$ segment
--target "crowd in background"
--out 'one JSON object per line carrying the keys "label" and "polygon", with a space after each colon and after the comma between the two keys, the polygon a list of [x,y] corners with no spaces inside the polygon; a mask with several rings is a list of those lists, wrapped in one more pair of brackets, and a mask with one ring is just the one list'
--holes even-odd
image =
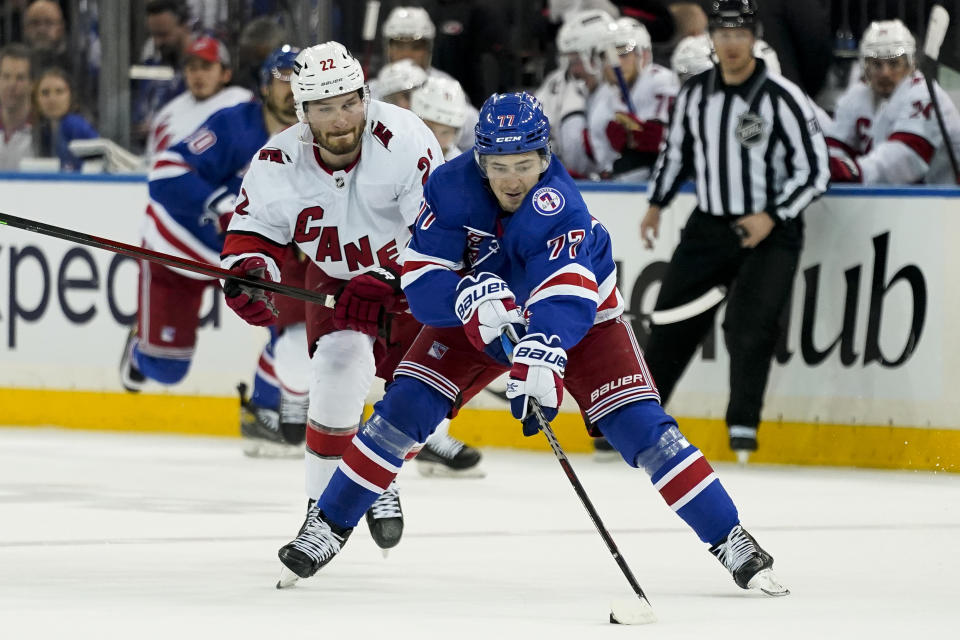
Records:
{"label": "crowd in background", "polygon": [[[202,103],[232,85],[253,92],[235,97],[250,100],[258,93],[260,66],[268,53],[284,43],[308,47],[322,33],[345,44],[361,58],[373,89],[383,72],[404,86],[393,95],[373,90],[375,99],[409,100],[412,80],[390,64],[408,57],[427,74],[456,81],[466,100],[466,114],[455,146],[464,151],[469,144],[477,106],[492,92],[524,88],[542,94],[551,73],[571,71],[557,45],[565,16],[591,9],[637,20],[650,44],[650,62],[669,70],[678,42],[705,34],[710,0],[390,0],[380,2],[375,38],[364,40],[363,24],[372,3],[346,0],[296,2],[281,0],[134,0],[130,3],[129,90],[114,99],[129,100],[130,128],[121,135],[110,135],[113,123],[101,120],[100,72],[103,67],[99,13],[112,6],[105,0],[0,0],[0,171],[32,170],[143,171],[158,148],[161,111],[180,95]],[[839,95],[859,79],[858,42],[871,21],[899,17],[919,40],[932,2],[896,0],[760,0],[763,41],[782,74],[795,82],[832,117]],[[430,31],[388,39],[384,26],[399,5],[422,9]],[[633,179],[637,174],[596,163],[587,170],[575,172],[581,177]],[[957,68],[957,46],[948,34],[941,61]],[[114,140],[70,147],[71,141],[99,139],[98,129]],[[93,158],[85,167],[79,152]],[[401,51],[405,39],[413,44]]]}

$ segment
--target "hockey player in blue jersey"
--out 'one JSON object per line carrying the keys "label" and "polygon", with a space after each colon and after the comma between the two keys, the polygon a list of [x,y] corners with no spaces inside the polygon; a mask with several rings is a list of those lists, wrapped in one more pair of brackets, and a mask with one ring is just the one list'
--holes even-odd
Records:
{"label": "hockey player in blue jersey", "polygon": [[[630,466],[644,469],[668,505],[684,520],[730,572],[738,586],[780,596],[789,593],[772,574],[773,559],[740,524],[737,509],[701,452],[684,438],[673,418],[665,413],[629,324],[623,319],[609,234],[591,215],[563,165],[549,153],[549,124],[535,98],[525,92],[492,95],[481,108],[473,157],[465,154],[436,169],[426,184],[423,207],[404,257],[402,285],[414,315],[426,326],[403,358],[385,395],[361,429],[296,538],[278,551],[284,567],[278,587],[286,586],[317,571],[339,553],[355,525],[402,466],[406,454],[425,440],[441,417],[452,414],[494,378],[509,370],[507,393],[513,413],[529,436],[538,430],[528,402],[536,399],[548,420],[555,418],[565,388],[577,400],[591,433],[605,436]],[[506,331],[515,342],[512,365],[506,358],[499,339]]]}
{"label": "hockey player in blue jersey", "polygon": [[[217,111],[192,134],[156,156],[149,174],[149,196],[143,242],[150,249],[219,266],[224,231],[233,212],[244,173],[254,156],[272,135],[297,122],[288,76],[299,49],[285,45],[271,52],[261,67],[261,102],[246,102]],[[138,318],[124,349],[120,369],[122,385],[129,391],[139,391],[148,379],[167,385],[177,384],[186,376],[194,353],[202,296],[207,287],[217,286],[217,280],[147,262],[141,263]],[[241,388],[241,432],[245,436],[244,449],[250,455],[303,455],[304,420],[289,419],[285,428],[278,413],[281,392],[275,371],[274,353],[278,332],[274,327],[270,340],[260,357],[249,402]],[[282,318],[286,325],[304,321],[303,303],[292,304]],[[306,414],[306,391],[304,387],[302,414]],[[285,283],[298,284],[289,277],[285,274]]]}

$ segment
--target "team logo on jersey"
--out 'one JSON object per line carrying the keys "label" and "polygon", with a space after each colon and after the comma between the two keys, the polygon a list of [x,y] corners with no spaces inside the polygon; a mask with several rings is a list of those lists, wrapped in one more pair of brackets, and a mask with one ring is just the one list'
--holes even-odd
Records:
{"label": "team logo on jersey", "polygon": [[554,215],[560,212],[565,205],[565,199],[559,191],[551,187],[544,187],[539,189],[533,194],[532,203],[535,209],[543,215],[550,216]]}
{"label": "team logo on jersey", "polygon": [[438,360],[442,358],[448,350],[448,347],[436,341],[434,341],[428,351],[428,355]]}
{"label": "team logo on jersey", "polygon": [[342,188],[345,186],[345,182],[343,177],[341,176],[336,176],[335,179],[335,184],[337,188]]}
{"label": "team logo on jersey", "polygon": [[745,147],[750,148],[754,147],[762,143],[766,139],[767,133],[767,125],[762,117],[752,112],[745,112],[739,116],[735,133],[740,144]]}

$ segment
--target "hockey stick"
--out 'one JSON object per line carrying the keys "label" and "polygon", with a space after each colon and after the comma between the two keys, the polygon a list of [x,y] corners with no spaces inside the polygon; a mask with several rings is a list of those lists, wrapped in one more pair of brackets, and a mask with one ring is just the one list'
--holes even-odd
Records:
{"label": "hockey stick", "polygon": [[89,246],[179,269],[239,283],[304,301],[332,308],[335,303],[334,296],[316,293],[311,291],[249,276],[241,276],[231,271],[209,265],[205,263],[158,252],[113,240],[43,223],[16,217],[0,211],[0,224]]}
{"label": "hockey stick", "polygon": [[362,39],[364,43],[364,55],[362,66],[365,76],[369,77],[369,70],[374,42],[376,38],[377,23],[378,23],[381,2],[378,0],[367,0],[365,7],[364,18],[362,29]]}
{"label": "hockey stick", "polygon": [[[538,402],[531,398],[529,401],[540,430],[544,433],[553,452],[611,554],[636,595],[638,599],[617,599],[612,602],[609,619],[610,623],[636,625],[656,622],[656,616],[649,601],[604,524],[573,469],[567,456],[561,447],[549,422],[544,416]],[[501,342],[507,356],[512,360],[513,344],[505,332],[501,337]]]}
{"label": "hockey stick", "polygon": [[945,125],[940,105],[935,91],[934,80],[937,74],[939,53],[949,24],[949,13],[940,5],[934,5],[931,10],[924,45],[921,66],[936,118],[954,175],[956,183],[960,184],[960,168],[948,133]]}
{"label": "hockey stick", "polygon": [[609,44],[605,51],[605,55],[616,77],[621,96],[629,112],[632,116],[636,116],[636,110],[633,104],[621,65],[620,66],[619,55],[614,44]]}
{"label": "hockey stick", "polygon": [[726,295],[726,289],[719,285],[712,288],[699,297],[691,301],[669,309],[654,311],[650,314],[651,322],[656,325],[663,325],[676,323],[687,320],[701,314],[722,302]]}

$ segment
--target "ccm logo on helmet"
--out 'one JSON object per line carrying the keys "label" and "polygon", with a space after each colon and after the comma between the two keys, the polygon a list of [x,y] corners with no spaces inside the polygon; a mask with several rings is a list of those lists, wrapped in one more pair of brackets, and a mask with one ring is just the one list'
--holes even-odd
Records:
{"label": "ccm logo on helmet", "polygon": [[522,136],[506,136],[504,137],[499,137],[495,139],[495,142],[501,143],[504,142],[514,142],[522,140]]}

